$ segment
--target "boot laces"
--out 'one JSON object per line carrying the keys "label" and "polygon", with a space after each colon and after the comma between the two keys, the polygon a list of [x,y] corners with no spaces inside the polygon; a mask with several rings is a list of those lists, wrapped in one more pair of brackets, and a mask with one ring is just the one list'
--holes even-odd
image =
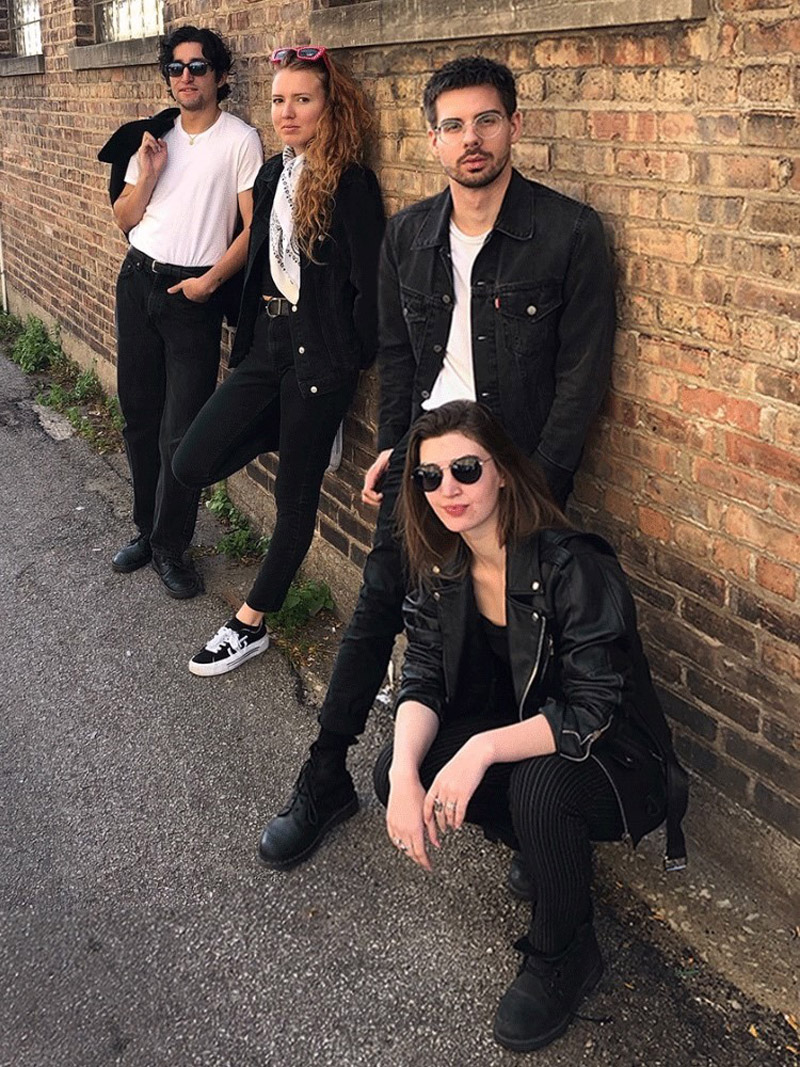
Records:
{"label": "boot laces", "polygon": [[[549,995],[563,1000],[567,998],[563,988],[562,981],[563,974],[559,961],[548,960],[534,949],[526,935],[516,941],[512,947],[523,955],[523,960],[519,968],[518,975],[526,970],[539,976],[544,982],[545,987]],[[613,1022],[613,1016],[592,1016],[583,1014],[573,1010],[571,1014],[573,1018],[603,1026]]]}

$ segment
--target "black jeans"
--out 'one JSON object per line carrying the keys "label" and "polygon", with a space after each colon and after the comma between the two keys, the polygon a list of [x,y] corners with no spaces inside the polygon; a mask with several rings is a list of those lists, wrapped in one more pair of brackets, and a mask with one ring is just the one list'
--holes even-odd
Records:
{"label": "black jeans", "polygon": [[279,451],[280,461],[275,486],[277,520],[264,561],[246,603],[254,610],[266,612],[278,611],[312,540],[322,481],[338,426],[350,405],[357,382],[356,374],[346,376],[337,390],[304,398],[297,382],[287,317],[271,319],[262,312],[257,320],[249,353],[203,407],[174,457],[174,473],[186,485],[199,488],[224,479],[264,452]]}
{"label": "black jeans", "polygon": [[[602,767],[592,757],[578,763],[554,754],[513,763],[491,764],[467,807],[466,820],[484,827],[492,839],[498,837],[514,848],[520,848],[535,891],[528,938],[535,951],[554,955],[568,946],[577,928],[591,915],[591,841],[619,840],[625,830],[614,791]],[[516,720],[485,716],[478,718],[454,719],[443,723],[420,768],[420,780],[427,790],[440,770],[472,735]],[[384,805],[388,803],[390,769],[393,751],[391,742],[381,751],[373,771],[376,794]]]}
{"label": "black jeans", "polygon": [[357,604],[342,641],[319,717],[321,725],[340,734],[359,734],[363,732],[375,697],[383,681],[396,635],[403,629],[402,605],[407,589],[407,573],[396,529],[395,510],[400,490],[407,446],[407,435],[394,447],[381,488],[383,496],[378,515],[372,548],[367,558]]}
{"label": "black jeans", "polygon": [[117,282],[118,395],[126,426],[123,431],[132,479],[134,496],[133,519],[141,534],[150,538],[153,550],[167,556],[180,557],[191,541],[195,526],[199,492],[179,483],[173,475],[172,459],[184,434],[215,387],[220,354],[222,311],[216,296],[204,304],[190,301],[181,293],[170,295],[165,291],[179,279],[155,273],[127,258],[123,263]]}

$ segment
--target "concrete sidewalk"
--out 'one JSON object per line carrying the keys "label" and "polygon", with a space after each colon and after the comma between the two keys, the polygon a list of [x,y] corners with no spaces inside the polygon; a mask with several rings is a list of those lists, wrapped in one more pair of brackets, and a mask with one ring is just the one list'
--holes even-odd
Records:
{"label": "concrete sidewalk", "polygon": [[[44,432],[31,405],[31,383],[14,367],[0,359],[0,480],[3,690],[0,740],[3,806],[0,827],[0,1063],[4,1067],[92,1067],[96,1065],[254,1067],[303,1067],[307,1064],[382,1067],[487,1067],[514,1063],[692,1067],[796,1064],[800,1038],[775,1010],[792,1008],[792,916],[786,901],[733,887],[732,863],[709,876],[695,844],[692,869],[665,895],[654,854],[631,858],[620,846],[604,849],[599,861],[598,933],[609,968],[583,1013],[609,1022],[578,1021],[555,1046],[528,1058],[505,1053],[491,1041],[492,1012],[517,967],[510,943],[526,929],[526,909],[503,888],[509,854],[470,828],[448,842],[432,877],[412,867],[386,843],[381,811],[371,793],[370,766],[391,722],[378,713],[353,760],[363,808],[308,864],[284,875],[262,869],[254,859],[258,829],[283,802],[315,728],[315,711],[283,657],[273,650],[240,670],[210,681],[190,676],[185,661],[223,622],[240,575],[204,556],[209,595],[184,603],[168,600],[152,570],[116,576],[107,561],[130,533],[128,488],[117,461],[96,456],[75,437],[56,442]],[[732,984],[677,937],[671,923],[694,938],[701,903],[713,917],[736,919],[717,935],[736,957],[756,944],[756,982]],[[204,515],[198,539],[213,545],[220,532]],[[786,962],[769,977],[762,955]]]}

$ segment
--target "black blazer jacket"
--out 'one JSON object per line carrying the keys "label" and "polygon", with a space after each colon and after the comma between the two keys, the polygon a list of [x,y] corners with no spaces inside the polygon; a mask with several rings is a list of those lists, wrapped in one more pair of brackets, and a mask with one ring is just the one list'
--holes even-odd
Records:
{"label": "black blazer jacket", "polygon": [[[334,391],[374,361],[377,348],[377,266],[386,219],[376,175],[368,168],[353,164],[344,171],[335,194],[330,233],[319,243],[314,262],[302,256],[300,299],[288,318],[298,382],[304,395]],[[265,262],[269,253],[269,228],[272,205],[282,169],[282,156],[278,154],[265,161],[254,186],[254,209],[238,329],[229,365],[236,366],[250,350],[256,318],[261,309]],[[277,289],[268,295],[281,296]]]}

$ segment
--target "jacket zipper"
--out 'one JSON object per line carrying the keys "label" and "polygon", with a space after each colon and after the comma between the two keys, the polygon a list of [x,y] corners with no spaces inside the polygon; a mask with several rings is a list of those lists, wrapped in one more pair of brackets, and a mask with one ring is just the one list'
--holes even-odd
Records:
{"label": "jacket zipper", "polygon": [[520,700],[518,712],[520,721],[523,721],[523,710],[526,699],[538,671],[540,661],[546,635],[546,625],[543,623],[540,629],[539,639],[536,656],[532,670]]}
{"label": "jacket zipper", "polygon": [[628,826],[626,816],[619,792],[615,784],[611,775],[599,759],[592,753],[590,757],[603,771],[610,784],[615,795],[623,824],[624,831],[623,840],[631,841],[632,839]]}

